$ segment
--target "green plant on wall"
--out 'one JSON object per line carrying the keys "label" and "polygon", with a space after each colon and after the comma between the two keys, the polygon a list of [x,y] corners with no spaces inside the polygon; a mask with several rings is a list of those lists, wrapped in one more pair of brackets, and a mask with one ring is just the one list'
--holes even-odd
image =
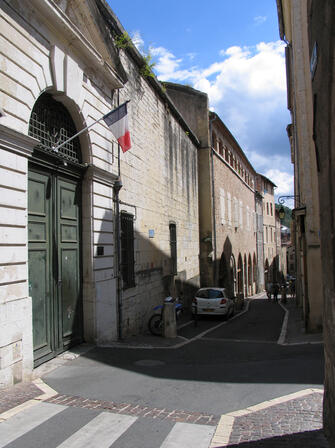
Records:
{"label": "green plant on wall", "polygon": [[115,36],[115,46],[120,49],[124,49],[129,47],[132,45],[132,41],[128,33],[126,32],[125,32],[120,35]]}
{"label": "green plant on wall", "polygon": [[152,57],[150,53],[146,54],[148,55],[143,55],[144,63],[145,64],[141,67],[140,72],[143,77],[153,77],[155,76],[152,70],[156,64],[154,63],[156,62],[152,62]]}

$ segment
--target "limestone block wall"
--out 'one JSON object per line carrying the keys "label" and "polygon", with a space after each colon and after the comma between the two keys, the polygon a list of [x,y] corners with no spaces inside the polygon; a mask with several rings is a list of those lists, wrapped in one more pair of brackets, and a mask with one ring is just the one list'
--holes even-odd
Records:
{"label": "limestone block wall", "polygon": [[8,386],[20,381],[30,379],[33,361],[32,356],[32,309],[28,289],[27,231],[27,174],[28,158],[35,143],[35,140],[8,129],[0,124],[0,277],[0,388]]}
{"label": "limestone block wall", "polygon": [[[72,12],[70,2],[62,9],[47,1],[35,0],[28,3],[9,0],[1,4],[0,13],[2,36],[0,43],[2,53],[0,106],[5,113],[0,119],[0,124],[26,138],[28,134],[30,115],[35,103],[43,92],[48,92],[68,109],[78,130],[85,128],[124,101],[130,99],[129,115],[132,149],[120,157],[120,169],[123,186],[120,196],[122,203],[121,210],[134,214],[136,287],[122,292],[125,334],[132,334],[144,330],[153,305],[160,302],[171,285],[171,272],[169,224],[174,222],[177,232],[177,287],[184,293],[198,285],[199,269],[197,141],[169,100],[157,92],[157,81],[155,86],[140,75],[138,63],[125,51],[120,51],[123,66],[122,77],[126,71],[129,80],[124,87],[120,77],[113,67],[120,66],[120,60],[112,60],[115,49],[110,52],[94,22],[90,20],[93,9],[88,8],[89,2],[80,2]],[[115,266],[115,204],[113,200],[113,185],[118,176],[118,146],[105,122],[100,122],[81,135],[80,140],[83,163],[88,164],[82,187],[83,288],[84,336],[87,341],[109,343],[117,338],[117,270]],[[22,247],[13,249],[21,257],[17,264],[15,278],[21,286],[15,289],[15,301],[22,296],[25,310],[22,323],[30,335],[25,345],[27,365],[32,366],[31,305],[28,291],[23,292],[18,289],[27,284],[27,244],[26,239]],[[0,165],[4,172],[3,183],[26,204],[27,161],[15,174],[2,160],[9,160],[6,147]],[[4,283],[8,282],[8,273],[14,271],[9,251],[2,252],[1,269],[5,272]],[[12,342],[0,342],[0,349],[4,347],[3,359],[9,359],[7,345],[21,340],[15,336],[15,328],[11,327],[9,334]],[[26,205],[22,209],[15,219],[21,219],[20,236],[26,231]],[[7,235],[13,234],[13,224],[6,223],[6,232],[0,233],[0,244],[5,247]],[[17,374],[12,369],[6,380],[24,376],[24,370]],[[10,289],[6,286],[2,295],[4,301],[11,300]],[[10,185],[15,179],[22,178],[22,187]],[[10,323],[12,318],[7,311],[0,318]],[[15,362],[21,359],[13,347]],[[99,255],[96,249],[103,245],[103,255]],[[84,15],[89,19],[84,23],[79,22]],[[34,144],[24,143],[30,147],[30,157]],[[5,369],[5,361],[1,361],[1,370]],[[149,238],[149,230],[153,231],[153,238]]]}
{"label": "limestone block wall", "polygon": [[125,334],[130,334],[146,330],[147,321],[154,305],[161,302],[164,296],[171,292],[171,263],[169,223],[175,224],[177,235],[177,275],[175,279],[178,294],[183,292],[185,302],[189,302],[191,298],[189,292],[199,284],[199,238],[198,203],[198,178],[197,145],[191,139],[186,128],[178,122],[178,118],[158,95],[147,78],[140,76],[139,70],[126,52],[120,52],[121,60],[129,78],[128,82],[120,93],[120,103],[130,99],[129,107],[129,122],[133,148],[121,156],[121,176],[123,187],[120,193],[121,203],[120,210],[134,215],[135,243],[135,287],[123,291],[123,313]]}

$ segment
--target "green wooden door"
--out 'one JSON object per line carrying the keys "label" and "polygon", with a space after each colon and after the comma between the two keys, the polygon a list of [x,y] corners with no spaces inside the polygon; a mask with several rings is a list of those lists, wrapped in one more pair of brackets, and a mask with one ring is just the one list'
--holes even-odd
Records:
{"label": "green wooden door", "polygon": [[28,196],[28,212],[29,278],[30,294],[33,306],[33,336],[35,365],[38,365],[68,348],[69,346],[80,342],[82,338],[82,303],[80,229],[80,181],[55,172],[39,169],[30,168],[29,173]]}

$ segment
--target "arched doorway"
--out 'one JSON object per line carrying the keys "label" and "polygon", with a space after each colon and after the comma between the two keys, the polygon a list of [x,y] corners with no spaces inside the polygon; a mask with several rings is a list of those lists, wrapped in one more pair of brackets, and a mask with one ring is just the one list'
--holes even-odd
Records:
{"label": "arched doorway", "polygon": [[258,284],[258,270],[256,256],[254,252],[253,257],[253,276],[254,290],[255,292],[259,292],[258,289],[259,285]]}
{"label": "arched doorway", "polygon": [[269,264],[268,259],[266,259],[264,267],[264,277],[265,287],[266,289],[268,284],[270,280]]}
{"label": "arched doorway", "polygon": [[65,107],[45,92],[38,99],[32,111],[29,126],[29,135],[38,139],[42,143],[34,149],[33,158],[29,163],[28,190],[28,214],[29,288],[32,299],[34,360],[36,366],[44,362],[82,340],[83,315],[82,306],[81,209],[81,185],[84,169],[82,163],[80,144],[77,138],[67,144],[56,153],[52,148],[63,142],[77,132],[71,116]]}
{"label": "arched doorway", "polygon": [[226,260],[224,253],[221,254],[219,269],[219,286],[222,287],[227,287],[227,286],[229,279],[229,275],[228,268]]}
{"label": "arched doorway", "polygon": [[248,260],[248,294],[251,295],[253,294],[252,281],[253,283],[252,269],[252,265],[251,256],[249,253]]}
{"label": "arched doorway", "polygon": [[231,283],[232,288],[230,292],[231,293],[231,297],[235,297],[237,292],[236,282],[237,284],[236,277],[236,266],[235,259],[234,255],[231,255],[230,262],[230,277],[232,280],[232,285]]}
{"label": "arched doorway", "polygon": [[248,272],[247,259],[246,255],[244,255],[243,260],[243,287],[244,297],[247,297],[248,295]]}
{"label": "arched doorway", "polygon": [[237,290],[238,294],[243,294],[243,266],[242,257],[240,253],[238,259],[237,278]]}

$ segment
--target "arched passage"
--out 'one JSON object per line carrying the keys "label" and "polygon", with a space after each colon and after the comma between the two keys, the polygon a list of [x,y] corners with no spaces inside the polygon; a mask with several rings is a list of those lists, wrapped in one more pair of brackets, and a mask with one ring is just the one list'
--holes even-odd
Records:
{"label": "arched passage", "polygon": [[258,280],[257,282],[258,272],[257,261],[255,253],[253,255],[253,275],[254,291],[257,292],[258,290]]}
{"label": "arched passage", "polygon": [[234,255],[231,255],[230,260],[230,276],[232,280],[232,285],[231,296],[234,297],[235,297],[237,292],[237,288],[236,283],[237,283],[236,276],[236,264],[235,260]]}
{"label": "arched passage", "polygon": [[82,154],[79,139],[74,139],[56,152],[52,149],[74,135],[77,131],[71,116],[65,106],[47,93],[43,93],[37,100],[32,111],[29,126],[29,135],[41,141],[34,150],[32,159],[29,163],[28,184],[28,249],[29,285],[33,311],[33,340],[35,365],[38,365],[73,345],[82,341],[83,323],[82,296],[82,180],[85,169],[82,163]]}
{"label": "arched passage", "polygon": [[239,294],[243,294],[243,266],[242,257],[240,253],[238,257],[237,277],[237,291]]}
{"label": "arched passage", "polygon": [[251,256],[249,253],[248,260],[248,294],[251,295],[253,294],[252,281],[253,283],[252,266]]}
{"label": "arched passage", "polygon": [[265,288],[266,288],[270,280],[269,264],[268,259],[266,259],[264,267],[264,274]]}

